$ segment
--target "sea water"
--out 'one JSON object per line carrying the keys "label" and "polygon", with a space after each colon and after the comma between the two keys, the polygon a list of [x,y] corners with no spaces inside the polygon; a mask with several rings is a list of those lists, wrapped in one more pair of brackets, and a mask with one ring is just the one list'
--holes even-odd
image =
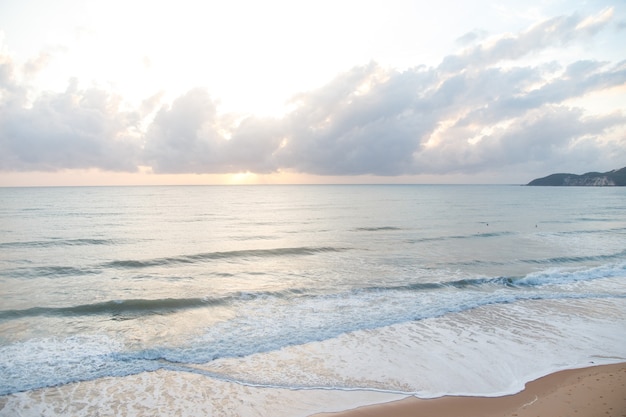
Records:
{"label": "sea water", "polygon": [[302,416],[413,395],[426,398],[450,394],[495,396],[520,391],[527,381],[557,370],[626,360],[626,191],[621,188],[553,188],[513,186],[311,185],[303,186],[259,186],[0,188],[0,415],[217,415]]}

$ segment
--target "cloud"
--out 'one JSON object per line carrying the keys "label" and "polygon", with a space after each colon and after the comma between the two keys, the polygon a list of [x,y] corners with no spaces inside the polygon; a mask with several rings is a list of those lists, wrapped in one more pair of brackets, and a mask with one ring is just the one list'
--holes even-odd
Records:
{"label": "cloud", "polygon": [[521,58],[533,52],[550,47],[561,47],[570,44],[576,40],[592,36],[608,25],[613,15],[613,8],[602,10],[599,14],[584,19],[577,15],[562,16],[556,17],[543,21],[516,35],[507,34],[488,43],[484,43],[467,49],[460,54],[446,57],[438,68],[442,71],[455,72],[470,68],[492,65],[503,60],[513,60]]}
{"label": "cloud", "polygon": [[[618,112],[607,116],[587,116],[583,110],[565,106],[562,102],[589,92],[626,84],[626,75],[619,65],[612,67],[593,61],[579,61],[562,70],[562,77],[546,80],[544,68],[525,67],[508,69],[486,68],[469,73],[463,72],[448,78],[433,70],[419,69],[380,74],[382,70],[372,65],[353,69],[321,89],[299,97],[301,105],[290,117],[288,141],[280,151],[280,163],[294,170],[323,175],[348,175],[371,174],[377,175],[475,173],[485,169],[532,162],[545,164],[547,168],[558,159],[577,160],[595,158],[602,163],[602,153],[612,146],[626,148],[626,140],[595,147],[596,152],[589,152],[590,143],[612,129],[626,126],[626,117]],[[374,76],[376,80],[363,95],[358,93],[362,85]],[[341,96],[337,94],[336,84],[341,86]]]}
{"label": "cloud", "polygon": [[36,58],[27,61],[24,65],[23,69],[23,73],[27,76],[33,76],[40,72],[47,67],[50,62],[52,58],[52,54],[43,50]]}
{"label": "cloud", "polygon": [[164,90],[157,93],[143,100],[142,101],[139,110],[142,115],[145,116],[149,115],[155,111],[160,104],[165,94]]}
{"label": "cloud", "polygon": [[433,127],[436,121],[432,114],[420,111],[419,94],[432,80],[432,72],[419,70],[400,73],[387,73],[373,63],[363,67],[357,67],[339,76],[325,87],[297,96],[298,106],[287,118],[286,140],[278,155],[281,164],[298,171],[324,175],[356,175],[360,174],[399,175],[410,169],[412,152],[418,147],[423,135]]}
{"label": "cloud", "polygon": [[2,53],[1,43],[0,45],[0,105],[4,103],[11,103],[10,105],[20,106],[24,104],[26,96],[26,88],[20,85],[17,77],[19,72],[12,58],[7,54]]}
{"label": "cloud", "polygon": [[[505,126],[494,128],[491,132],[480,136],[474,141],[468,141],[468,132],[461,129],[449,129],[445,134],[447,139],[436,146],[427,148],[416,155],[416,164],[424,173],[460,173],[471,174],[479,172],[485,168],[499,170],[527,164],[543,164],[547,167],[558,167],[565,161],[570,167],[576,164],[590,164],[600,162],[611,147],[600,144],[596,139],[612,127],[626,125],[626,116],[618,113],[604,116],[587,116],[579,109],[573,109],[562,106],[545,105],[524,113],[521,117],[515,119]],[[621,158],[626,157],[626,152],[621,151]]]}
{"label": "cloud", "polygon": [[22,106],[26,99],[10,95],[0,106],[0,169],[7,171],[54,171],[66,169],[95,168],[112,171],[136,171],[140,147],[133,129],[138,120],[135,113],[122,111],[120,107],[120,98],[105,91],[94,88],[83,90],[78,89],[77,82],[73,79],[64,93],[47,93],[37,98],[30,107]]}
{"label": "cloud", "polygon": [[403,72],[385,71],[372,64],[351,70],[320,89],[298,96],[299,107],[290,115],[286,146],[280,150],[280,164],[297,171],[326,175],[375,175],[472,173],[528,163],[541,164],[548,170],[560,160],[594,162],[605,165],[602,155],[613,154],[615,163],[623,164],[626,151],[612,151],[626,148],[626,139],[622,137],[600,142],[601,138],[614,130],[626,128],[626,118],[619,112],[606,116],[587,115],[582,109],[571,108],[566,104],[568,100],[613,87],[626,85],[626,74],[623,63],[611,64],[590,60],[578,60],[564,68],[552,62],[535,66],[494,66],[499,60],[519,58],[534,51],[567,44],[576,38],[594,34],[610,20],[613,11],[607,10],[592,19],[583,19],[575,15],[546,20],[515,36],[509,35],[489,44],[471,48],[453,57],[447,57],[438,68],[414,68]]}
{"label": "cloud", "polygon": [[276,172],[281,168],[276,158],[276,152],[280,149],[284,136],[285,127],[280,121],[270,118],[248,117],[238,123],[224,149],[222,156],[223,160],[221,172],[253,172],[262,174]]}
{"label": "cloud", "polygon": [[285,171],[321,175],[356,175],[475,174],[533,167],[545,173],[559,167],[595,166],[600,170],[623,166],[626,155],[626,115],[617,110],[604,115],[573,107],[570,100],[626,86],[626,63],[584,59],[566,63],[552,61],[529,64],[520,59],[530,54],[564,47],[578,40],[592,38],[613,20],[613,8],[587,18],[573,15],[547,19],[519,33],[481,41],[482,32],[476,29],[458,40],[474,44],[455,55],[448,55],[437,68],[420,66],[400,71],[384,68],[374,62],[352,68],[319,87],[293,96],[290,111],[279,119],[220,113],[219,102],[204,88],[193,88],[165,105],[163,91],[147,98],[135,109],[128,109],[120,96],[97,87],[81,89],[75,79],[64,93],[44,93],[31,102],[27,101],[29,88],[21,79],[45,65],[46,56],[40,56],[20,67],[6,55],[0,55],[0,171],[49,171],[80,168],[135,172],[139,166],[151,167],[154,173],[269,173]]}
{"label": "cloud", "polygon": [[217,173],[250,171],[260,173],[274,172],[277,168],[272,161],[272,154],[281,142],[280,126],[273,120],[248,117],[239,122],[234,121],[232,115],[220,115],[217,111],[217,104],[205,89],[194,89],[179,97],[170,106],[161,108],[147,131],[144,155],[145,163],[158,173]]}
{"label": "cloud", "polygon": [[188,172],[198,173],[205,172],[216,160],[217,149],[223,140],[217,130],[216,121],[216,105],[206,91],[201,89],[196,89],[188,92],[174,101],[170,108],[164,107],[158,112],[148,130],[145,151],[145,157],[148,164],[157,172],[175,173]]}
{"label": "cloud", "polygon": [[576,27],[577,30],[583,30],[593,35],[603,28],[612,19],[614,15],[614,11],[613,7],[608,7],[596,14],[583,19]]}
{"label": "cloud", "polygon": [[470,31],[456,39],[456,43],[460,45],[466,46],[468,45],[484,39],[488,35],[487,31],[480,29],[475,29]]}
{"label": "cloud", "polygon": [[97,88],[79,89],[77,79],[70,80],[66,91],[59,93],[48,92],[40,95],[35,100],[29,100],[29,86],[22,81],[46,66],[50,58],[48,53],[43,52],[34,59],[27,61],[25,65],[19,67],[7,53],[0,53],[0,171],[52,171],[81,168],[98,168],[111,171],[137,171],[140,151],[140,143],[136,129],[138,116],[135,112],[122,110],[121,97]]}
{"label": "cloud", "polygon": [[583,96],[587,93],[626,84],[626,68],[622,65],[609,66],[605,63],[588,60],[581,60],[573,63],[564,69],[559,67],[537,68],[487,69],[471,76],[465,74],[469,84],[473,86],[470,95],[475,103],[471,104],[465,99],[464,106],[471,110],[459,120],[459,124],[489,125],[515,117],[521,117],[525,112],[540,108],[547,104],[559,104],[569,99]]}

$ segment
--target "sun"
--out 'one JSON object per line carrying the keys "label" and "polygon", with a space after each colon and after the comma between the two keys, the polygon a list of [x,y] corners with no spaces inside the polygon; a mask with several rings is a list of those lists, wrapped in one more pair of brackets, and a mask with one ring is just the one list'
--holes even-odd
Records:
{"label": "sun", "polygon": [[230,175],[228,182],[231,184],[253,184],[257,183],[257,174],[247,171],[245,172],[235,173]]}

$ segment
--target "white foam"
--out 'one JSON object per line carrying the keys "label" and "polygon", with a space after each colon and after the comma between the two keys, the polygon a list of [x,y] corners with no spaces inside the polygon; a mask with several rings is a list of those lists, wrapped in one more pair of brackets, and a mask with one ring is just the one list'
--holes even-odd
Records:
{"label": "white foam", "polygon": [[118,378],[105,378],[53,388],[14,394],[4,397],[0,416],[70,415],[79,417],[99,414],[125,416],[163,416],[178,415],[251,416],[266,415],[291,417],[306,416],[319,412],[330,412],[378,402],[392,401],[410,393],[422,397],[435,397],[445,394],[494,396],[513,393],[522,389],[525,382],[557,370],[626,360],[626,299],[606,299],[556,300],[523,301],[512,305],[491,305],[460,313],[372,330],[361,330],[327,340],[239,358],[225,358],[195,368],[208,372],[186,372],[183,365],[179,371],[161,370]]}
{"label": "white foam", "polygon": [[519,285],[535,285],[558,284],[570,284],[582,281],[589,281],[599,279],[617,277],[626,277],[626,263],[619,263],[617,264],[609,264],[587,269],[580,269],[576,270],[561,268],[552,268],[528,274],[527,276],[514,282]]}
{"label": "white foam", "polygon": [[192,417],[200,416],[245,417],[269,416],[276,417],[305,417],[321,411],[334,412],[369,404],[400,400],[403,396],[383,393],[318,390],[295,390],[254,387],[210,378],[195,374],[159,370],[120,378],[107,378],[34,391],[19,393],[2,398],[3,406],[0,410],[0,417],[12,417],[18,415],[25,417],[56,416],[89,417],[96,415],[139,417],[167,417],[171,416]]}
{"label": "white foam", "polygon": [[[300,345],[321,349],[316,355],[316,366],[323,366],[335,356],[324,352],[344,352],[344,362],[357,366],[350,356],[361,355],[359,346],[366,347],[364,367],[380,359],[368,356],[374,351],[389,352],[386,356],[404,357],[426,345],[425,358],[432,351],[450,358],[469,355],[465,348],[473,346],[450,337],[450,344],[458,344],[458,349],[450,351],[431,341],[447,339],[447,325],[456,328],[456,322],[479,311],[500,311],[503,318],[512,313],[520,317],[533,317],[534,311],[515,313],[525,303],[518,300],[566,299],[560,303],[566,306],[593,296],[587,303],[592,306],[604,299],[610,304],[612,297],[624,297],[624,264],[579,271],[559,271],[543,272],[540,281],[545,284],[551,280],[567,280],[568,284],[529,285],[518,289],[493,283],[462,288],[444,287],[423,291],[388,289],[355,291],[331,295],[284,299],[274,297],[241,301],[236,315],[210,326],[204,333],[189,340],[165,345],[136,345],[132,350],[123,340],[101,335],[72,336],[64,338],[33,339],[0,347],[0,367],[8,377],[0,385],[0,394],[109,376],[118,376],[159,369],[170,361],[180,363],[197,363],[219,358],[210,369],[216,369],[226,377],[262,384],[292,387],[361,388],[413,393],[429,396],[446,390],[442,388],[423,387],[408,377],[394,377],[390,384],[382,375],[373,380],[351,372],[344,375],[334,366],[311,373],[310,366],[294,366],[291,374],[285,374],[272,368],[274,363],[282,363],[276,352],[298,351]],[[403,326],[417,326],[419,334],[430,335],[425,339],[405,340],[408,351],[393,353],[394,342],[386,345],[385,341],[394,339],[385,333],[389,328],[402,335]],[[259,352],[268,352],[266,363],[259,372],[248,371],[241,360],[228,358],[246,357]],[[383,358],[380,366],[391,376],[406,368],[403,363],[395,363]],[[552,337],[559,324],[545,323],[553,327],[537,334],[527,334],[528,338]],[[516,352],[524,347],[505,346],[509,333],[505,332],[498,343],[503,351]],[[595,332],[621,322],[619,318],[606,324],[602,319],[589,333]],[[295,363],[308,363],[310,355],[293,353]],[[414,373],[433,371],[425,359]],[[502,320],[487,321],[495,330],[503,325]],[[478,352],[474,361],[484,367],[481,357]],[[342,343],[356,349],[342,349]],[[538,367],[552,369],[550,363]],[[562,346],[555,344],[551,349],[559,350]],[[343,341],[333,347],[334,339]],[[585,330],[571,333],[585,335]],[[504,328],[516,329],[508,324]],[[452,386],[451,391],[461,390]]]}
{"label": "white foam", "polygon": [[285,348],[277,351],[240,358],[221,359],[205,365],[204,369],[251,383],[296,387],[320,387],[338,389],[366,389],[411,394],[426,398],[444,395],[471,395],[494,396],[517,392],[530,380],[554,371],[597,363],[626,360],[626,299],[550,300],[520,302],[516,304],[488,306],[465,312],[372,330],[351,332],[330,340]]}
{"label": "white foam", "polygon": [[114,372],[110,369],[104,369],[112,364],[108,356],[123,349],[121,343],[102,335],[87,335],[85,336],[73,336],[61,339],[50,338],[34,339],[0,347],[0,368],[3,372],[2,394],[19,390],[29,389],[84,379],[95,378]]}

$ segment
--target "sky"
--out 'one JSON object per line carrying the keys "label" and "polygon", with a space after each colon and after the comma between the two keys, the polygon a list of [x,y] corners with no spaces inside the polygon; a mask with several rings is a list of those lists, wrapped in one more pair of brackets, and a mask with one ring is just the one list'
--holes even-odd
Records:
{"label": "sky", "polygon": [[422,1],[394,0],[329,1],[241,0],[217,1],[77,0],[0,0],[0,186],[73,185],[349,183],[522,183],[556,172],[608,171],[626,166],[626,5],[623,1],[528,0]]}

